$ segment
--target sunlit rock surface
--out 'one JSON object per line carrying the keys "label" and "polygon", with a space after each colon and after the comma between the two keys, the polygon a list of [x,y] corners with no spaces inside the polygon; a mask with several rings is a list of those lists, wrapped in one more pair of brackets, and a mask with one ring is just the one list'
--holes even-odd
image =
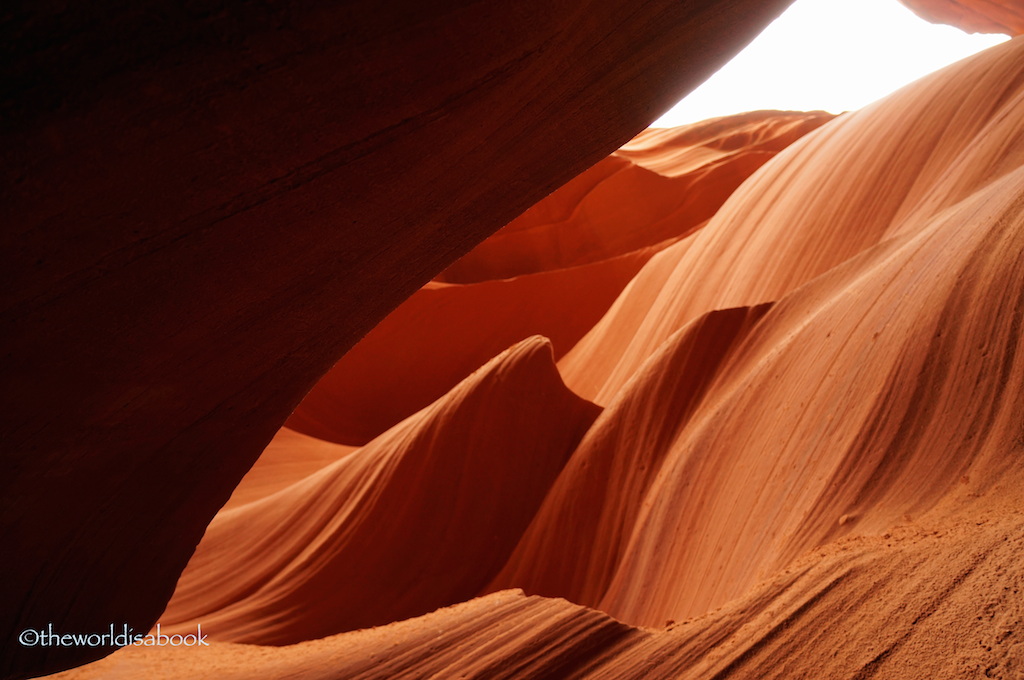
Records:
{"label": "sunlit rock surface", "polygon": [[515,342],[535,333],[551,339],[556,358],[560,358],[598,322],[625,286],[653,255],[701,228],[742,181],[786,146],[833,117],[827,113],[764,112],[742,114],[669,130],[649,130],[545,198],[480,245],[415,294],[379,324],[325,375],[287,421],[290,428],[328,441],[361,445],[445,394],[466,375]]}
{"label": "sunlit rock surface", "polygon": [[971,33],[1004,33],[1011,36],[1024,33],[1024,4],[1017,0],[899,0],[922,17],[931,22],[951,25]]}
{"label": "sunlit rock surface", "polygon": [[[373,241],[391,247],[330,277],[295,250],[276,251],[282,272],[262,257],[269,239],[306,241],[310,231],[282,232],[273,209],[308,226],[332,199],[299,200],[332,171],[281,192],[292,212],[268,200],[252,207],[251,240],[218,235],[223,215],[178,241],[152,235],[38,291],[4,289],[34,310],[12,341],[21,358],[42,357],[78,328],[81,351],[52,354],[53,366],[32,384],[31,361],[10,372],[27,405],[10,398],[12,472],[4,489],[4,538],[15,547],[2,608],[14,633],[44,614],[68,631],[105,630],[111,617],[145,629],[170,597],[160,625],[179,634],[202,626],[212,644],[204,649],[131,647],[57,677],[292,678],[1016,678],[1024,674],[1024,346],[1024,38],[1017,38],[927,77],[860,111],[836,117],[765,112],[675,131],[648,131],[509,226],[459,263],[455,247],[416,274],[409,263],[462,227],[484,238],[467,203],[435,204],[437,239]],[[384,372],[387,357],[429,345],[422,377],[394,360],[415,398],[386,413],[383,395],[367,405],[379,418],[361,431],[332,424],[330,412],[278,429],[300,396],[371,323],[411,294],[365,365]],[[3,658],[8,677],[83,661],[97,652],[75,648],[50,655],[12,643]],[[372,286],[335,294],[374,270],[402,290],[385,305]],[[439,176],[422,194],[377,209],[417,211],[454,179]],[[119,211],[80,212],[127,228],[139,214],[129,191]],[[573,214],[591,196],[631,229]],[[89,306],[102,293],[121,303],[141,294],[149,312]],[[69,223],[56,198],[35,234]],[[326,221],[307,247],[328,249],[338,224]],[[237,281],[211,265],[237,246]],[[85,238],[60,252],[71,263],[97,245]],[[45,190],[41,179],[21,179],[18,200]],[[441,292],[470,291],[444,316]],[[364,376],[340,393],[353,400],[374,382]],[[638,200],[646,181],[679,188]],[[33,336],[32,323],[63,329],[57,337]],[[210,276],[235,283],[201,297]],[[601,204],[603,182],[626,188]],[[346,305],[365,312],[364,325],[351,325]],[[444,171],[471,178],[473,167],[453,163]],[[41,414],[42,394],[67,385]],[[462,326],[466,341],[436,339]],[[101,166],[77,181],[103,183]],[[714,169],[735,183],[718,192]],[[722,131],[699,145],[688,134]],[[298,431],[320,425],[345,436]],[[172,599],[169,587],[191,554]],[[511,187],[523,177],[498,173]],[[474,356],[462,369],[452,356]]]}

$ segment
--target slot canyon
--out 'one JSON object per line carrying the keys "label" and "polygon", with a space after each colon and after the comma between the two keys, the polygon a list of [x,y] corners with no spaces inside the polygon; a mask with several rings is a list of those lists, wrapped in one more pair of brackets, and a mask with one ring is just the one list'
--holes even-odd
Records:
{"label": "slot canyon", "polygon": [[[15,0],[3,14],[3,199],[2,336],[0,678],[385,680],[400,678],[648,680],[1024,678],[1024,37],[1012,37],[851,112],[749,110],[669,129],[648,126],[727,62],[791,4],[791,0],[399,2],[101,0],[80,5]],[[929,21],[973,32],[1024,34],[1024,4],[1018,0],[893,0]],[[44,644],[46,633],[152,632],[206,639],[202,645]]]}

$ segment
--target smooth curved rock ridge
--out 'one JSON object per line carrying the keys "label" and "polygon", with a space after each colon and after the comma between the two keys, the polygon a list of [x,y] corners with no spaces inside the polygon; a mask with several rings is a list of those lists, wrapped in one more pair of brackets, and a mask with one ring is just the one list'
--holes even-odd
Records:
{"label": "smooth curved rock ridge", "polygon": [[266,497],[221,512],[210,525],[160,621],[170,633],[201,623],[214,639],[264,644],[286,644],[407,618],[473,597],[500,569],[564,463],[600,409],[567,391],[558,376],[547,340],[535,337],[519,343],[481,368],[442,399],[365,446]]}
{"label": "smooth curved rock ridge", "polygon": [[771,111],[765,110],[715,118],[688,125],[671,128],[648,128],[618,149],[613,155],[625,158],[647,169],[669,177],[679,177],[703,168],[708,170],[735,162],[744,157],[761,158],[763,163],[807,133],[834,118],[834,114],[822,111]]}
{"label": "smooth curved rock ridge", "polygon": [[[664,362],[679,351],[671,340],[597,421],[560,477],[495,587],[518,584],[529,592],[566,597],[644,626],[691,618],[738,597],[803,553],[849,534],[875,533],[931,509],[952,491],[991,489],[1010,466],[1019,476],[1020,424],[1024,409],[1018,386],[1024,386],[1024,363],[1019,354],[1024,326],[1024,271],[1016,255],[1024,243],[1024,197],[1018,193],[1024,165],[941,214],[919,234],[898,236],[779,302],[763,320],[727,367],[705,359],[688,370]],[[707,380],[717,378],[705,390],[685,389],[683,395],[700,398],[702,411],[693,416],[666,415],[665,404],[686,404],[686,399],[669,399],[663,390],[643,390],[645,380],[668,386],[665,377]],[[618,424],[619,438],[599,459],[590,443],[608,439],[608,423]],[[711,335],[702,351],[723,350],[728,343]],[[974,353],[971,339],[984,337],[983,346]]]}
{"label": "smooth curved rock ridge", "polygon": [[711,312],[690,323],[668,340],[658,353],[652,356],[594,423],[563,470],[516,549],[489,589],[499,590],[511,584],[535,594],[563,597],[577,603],[596,607],[607,592],[608,585],[622,557],[651,486],[655,484],[676,437],[703,408],[705,395],[727,369],[739,346],[772,305],[766,304],[753,308],[741,308]]}
{"label": "smooth curved rock ridge", "polygon": [[242,479],[224,507],[229,508],[246,504],[273,494],[303,479],[354,452],[356,447],[340,445],[297,432],[284,426],[278,432],[253,466]]}
{"label": "smooth curved rock ridge", "polygon": [[[711,310],[752,305],[777,299],[901,230],[920,227],[923,218],[958,200],[988,173],[1003,172],[1013,160],[993,156],[994,167],[967,165],[968,152],[982,139],[998,140],[987,130],[1000,115],[1012,115],[1012,99],[1018,90],[1017,40],[977,55],[921,80],[860,111],[844,115],[795,142],[738,189],[703,229],[653,258],[623,292],[604,317],[558,364],[573,391],[604,405],[660,345],[685,323]],[[958,97],[949,95],[952,80],[957,82]],[[1012,137],[983,144],[1011,144]],[[947,181],[965,184],[947,191]]]}
{"label": "smooth curved rock ridge", "polygon": [[952,25],[969,33],[1003,33],[1013,36],[1024,33],[1024,4],[1017,0],[899,0],[921,17],[930,22]]}
{"label": "smooth curved rock ridge", "polygon": [[756,111],[666,130],[647,130],[522,214],[449,267],[440,275],[440,281],[469,282],[514,276],[593,262],[688,235],[701,227],[744,180],[771,157],[802,136],[834,117],[826,112],[794,112]]}
{"label": "smooth curved rock ridge", "polygon": [[647,131],[531,208],[448,269],[440,279],[462,283],[429,283],[388,316],[324,376],[289,417],[288,427],[331,442],[359,445],[442,396],[470,372],[513,343],[536,333],[551,339],[557,360],[591,329],[638,270],[654,254],[701,227],[744,179],[788,144],[832,118],[831,114],[763,111],[737,115],[670,130]]}
{"label": "smooth curved rock ridge", "polygon": [[[622,528],[613,516],[574,545],[549,551],[529,543],[566,530],[571,521],[528,532],[517,552],[531,557],[518,563],[525,589],[558,596],[550,582],[627,622],[644,625],[696,616],[741,595],[803,553],[848,534],[880,532],[904,516],[928,511],[965,480],[984,489],[1014,464],[1020,442],[1022,361],[1019,354],[1024,269],[1021,265],[1024,171],[1024,42],[1018,39],[940,72],[867,109],[834,122],[792,146],[743,186],[704,230],[653,258],[609,313],[628,348],[659,346],[669,323],[700,311],[700,302],[773,286],[796,286],[773,306],[702,400],[702,409],[643,459],[660,469],[616,477],[624,483],[601,502],[612,506],[639,493],[643,498],[623,549]],[[593,472],[572,461],[549,499],[564,506],[549,516],[571,518],[574,504],[586,499]],[[603,596],[593,590],[603,582],[571,562],[588,553],[621,555]],[[604,355],[621,371],[620,336],[604,335],[588,370],[600,376]],[[827,267],[831,269],[801,286],[792,280],[792,269]],[[611,465],[629,468],[632,452],[624,445]],[[646,351],[626,357],[634,366],[648,360]],[[963,94],[953,105],[943,105],[951,88]],[[704,293],[712,272],[725,282]],[[806,250],[816,242],[823,250],[814,262]],[[605,396],[630,390],[615,381]],[[664,399],[650,398],[647,409],[664,408]],[[922,129],[926,110],[938,129]],[[542,562],[551,557],[551,582]],[[592,535],[609,543],[593,547]],[[606,414],[617,411],[612,397]]]}
{"label": "smooth curved rock ridge", "polygon": [[109,659],[61,674],[57,678],[97,679],[109,677],[111,671],[147,678],[218,678],[289,677],[326,680],[466,677],[515,680],[521,678],[571,678],[610,659],[644,633],[600,613],[564,601],[524,596],[521,591],[505,591],[439,610],[425,616],[380,627],[277,648],[269,656],[265,647],[217,642],[203,650],[129,648],[113,654]]}
{"label": "smooth curved rock ridge", "polygon": [[879,537],[850,538],[806,556],[741,599],[698,619],[668,623],[667,631],[634,629],[598,612],[567,603],[506,590],[403,622],[273,649],[215,642],[206,650],[134,647],[119,651],[107,659],[55,676],[55,680],[105,680],[112,677],[145,677],[154,680],[247,680],[253,677],[288,677],[297,680],[381,680],[460,677],[474,678],[580,680],[790,680],[794,677],[827,677],[842,680],[926,678],[1018,677],[1024,668],[1024,652],[1016,635],[1024,618],[1024,575],[1018,555],[1024,547],[1024,515],[1001,508],[974,509],[970,518],[940,525],[905,524]]}
{"label": "smooth curved rock ridge", "polygon": [[537,333],[550,339],[556,358],[563,356],[602,316],[620,292],[657,248],[653,247],[585,265],[502,280],[466,284],[428,283],[390,314],[335,365],[306,396],[287,421],[288,427],[326,441],[362,445],[445,394],[468,374],[511,345]]}
{"label": "smooth curved rock ridge", "polygon": [[[927,511],[966,478],[984,489],[1015,458],[1024,403],[1014,388],[1024,380],[1024,359],[1018,353],[1024,309],[1024,271],[1014,254],[1024,245],[1024,200],[1013,191],[1024,177],[1022,170],[987,187],[915,236],[904,235],[851,266],[781,300],[765,318],[745,351],[749,361],[746,378],[707,398],[712,405],[705,417],[681,433],[648,494],[618,569],[599,608],[627,621],[646,624],[695,616],[738,597],[806,551],[851,533],[880,533],[900,519]],[[984,350],[978,350],[978,337],[985,337]]]}

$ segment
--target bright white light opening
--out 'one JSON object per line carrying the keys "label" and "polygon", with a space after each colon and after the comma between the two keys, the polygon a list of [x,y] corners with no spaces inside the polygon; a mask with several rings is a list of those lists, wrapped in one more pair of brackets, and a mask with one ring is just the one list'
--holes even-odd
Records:
{"label": "bright white light opening", "polygon": [[860,108],[933,71],[1008,39],[1005,35],[967,34],[955,28],[931,24],[913,14],[897,0],[799,0],[729,63],[652,125],[656,127],[670,127],[730,114],[762,109],[795,110],[824,110],[836,113]]}

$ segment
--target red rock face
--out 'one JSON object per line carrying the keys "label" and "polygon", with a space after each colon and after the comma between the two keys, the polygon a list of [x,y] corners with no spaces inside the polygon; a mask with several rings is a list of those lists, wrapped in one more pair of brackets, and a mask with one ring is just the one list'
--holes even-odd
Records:
{"label": "red rock face", "polygon": [[[853,678],[1018,677],[1021,672],[1024,429],[1024,43],[1020,37],[930,76],[861,111],[839,116],[754,114],[684,130],[646,133],[505,228],[460,263],[450,261],[563,178],[592,164],[601,139],[650,113],[636,96],[664,91],[630,69],[698,51],[697,30],[751,18],[687,5],[593,6],[588,14],[472,5],[351,20],[350,8],[252,14],[244,32],[216,11],[174,25],[203,28],[193,41],[130,41],[91,62],[71,63],[103,36],[84,35],[34,57],[37,69],[102,74],[95,100],[80,92],[57,108],[29,86],[10,110],[24,137],[11,140],[10,210],[24,227],[10,254],[54,253],[9,269],[8,401],[2,538],[18,555],[4,570],[5,677],[19,677],[87,660],[104,650],[27,648],[15,642],[21,629],[104,630],[114,620],[145,630],[168,599],[164,632],[207,631],[210,649],[130,648],[62,677],[254,678]],[[397,29],[405,57],[441,54],[453,67],[441,77],[419,59],[421,81],[397,80],[395,120],[355,107],[347,128],[332,127],[329,104],[392,100],[341,87],[328,75],[347,56],[342,78],[365,83],[403,63],[384,45]],[[416,289],[349,365],[355,380],[327,370],[341,350]],[[298,411],[292,424],[320,435],[277,428],[318,376],[328,374],[319,410]],[[332,404],[351,403],[408,350],[360,417],[331,414]],[[148,18],[126,11],[109,15],[112,32]],[[580,112],[578,95],[593,85],[598,112]],[[208,67],[199,83],[183,77],[196,67],[200,46]],[[340,23],[351,28],[339,42],[316,38]],[[566,60],[560,41],[569,39],[585,60]],[[240,484],[236,483],[275,430],[277,435]],[[561,347],[528,334],[547,327]],[[293,118],[296,102],[310,107],[308,120]]]}
{"label": "red rock face", "polygon": [[1012,36],[1024,33],[1024,5],[1015,1],[994,2],[989,0],[899,0],[920,16],[931,22],[952,25],[971,33],[1004,33]]}
{"label": "red rock face", "polygon": [[56,669],[94,657],[104,650],[57,648],[42,654],[14,643],[20,630],[48,625],[75,631],[103,630],[114,620],[145,629],[156,619],[208,522],[298,402],[335,361],[386,314],[459,256],[558,186],[617,148],[723,63],[789,2],[707,2],[442,3],[179,3],[155,0],[141,4],[100,2],[74,7],[16,2],[3,11],[3,172],[2,315],[4,484],[1,541],[19,556],[5,565],[0,612],[4,678]]}
{"label": "red rock face", "polygon": [[503,565],[566,460],[601,409],[569,393],[560,380],[547,342],[535,336],[500,355],[427,409],[363,447],[275,493],[217,515],[178,584],[175,597],[161,619],[172,630],[189,628],[196,619],[217,630],[219,639],[268,644],[285,644],[404,619],[474,597]]}
{"label": "red rock face", "polygon": [[[650,131],[526,213],[476,250],[460,270],[493,271],[526,250],[527,236],[537,235],[536,253],[565,220],[528,227],[539,215],[568,216],[573,225],[563,242],[582,246],[556,250],[571,266],[502,280],[469,284],[431,283],[400,307],[328,374],[290,420],[297,427],[324,428],[334,440],[348,441],[340,424],[383,421],[386,430],[357,452],[284,429],[207,532],[160,621],[168,630],[184,632],[201,620],[223,640],[268,644],[285,644],[411,617],[470,598],[482,591],[504,566],[572,452],[602,409],[579,399],[563,386],[547,348],[527,339],[474,373],[472,361],[502,343],[548,327],[568,347],[587,329],[579,320],[587,300],[603,301],[590,325],[649,257],[707,222],[694,204],[726,193],[788,142],[830,119],[831,115],[758,112],[671,131]],[[685,379],[672,387],[673,423],[699,402],[700,378],[688,375],[695,370],[706,379],[723,357],[702,347],[726,333],[741,337],[768,308],[764,304],[751,313],[713,315],[708,325],[689,338],[694,352],[679,373]],[[602,240],[613,220],[586,220],[588,214],[604,215],[593,204],[647,204],[633,217],[632,242]],[[445,392],[432,405],[406,418],[395,407],[440,384]],[[643,170],[642,181],[615,182],[620,173],[634,173],[638,166],[620,160],[633,152],[665,174]],[[582,247],[596,242],[607,259],[573,266]],[[460,368],[471,376],[451,391],[443,380]],[[600,526],[580,518],[572,530],[586,544],[581,532]],[[646,245],[645,230],[662,243]],[[325,421],[309,420],[310,412],[325,414]],[[626,417],[627,427],[641,427],[638,419]],[[505,249],[510,232],[518,245]]]}
{"label": "red rock face", "polygon": [[450,388],[506,347],[534,333],[550,338],[558,359],[597,323],[627,283],[653,255],[702,227],[738,185],[782,148],[832,118],[826,113],[754,112],[671,130],[647,131],[552,194],[474,249],[400,306],[338,362],[303,401],[288,420],[288,427],[333,442],[361,445],[444,395]]}
{"label": "red rock face", "polygon": [[[704,226],[653,255],[585,338],[555,365],[543,340],[526,340],[488,363],[439,400],[355,451],[285,430],[211,525],[162,621],[175,633],[206,625],[215,644],[204,659],[178,650],[131,649],[66,677],[84,679],[116,667],[134,672],[159,666],[169,678],[291,673],[296,677],[707,678],[1016,676],[1024,661],[1014,640],[1022,623],[1024,515],[1021,499],[1024,405],[1024,76],[1024,43],[1019,38],[936,73],[859,112],[842,115],[794,142],[743,183]],[[626,148],[669,160],[649,134]],[[339,632],[413,615],[446,602],[452,606],[369,630]],[[277,645],[281,648],[235,646],[233,640]],[[565,389],[574,384],[603,410]]]}

